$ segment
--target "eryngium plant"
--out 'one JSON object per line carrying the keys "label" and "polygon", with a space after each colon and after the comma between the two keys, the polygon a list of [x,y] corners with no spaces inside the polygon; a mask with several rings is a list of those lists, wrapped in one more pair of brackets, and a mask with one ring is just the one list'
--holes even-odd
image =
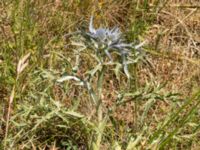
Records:
{"label": "eryngium plant", "polygon": [[[126,43],[122,33],[120,32],[119,28],[115,27],[111,29],[107,28],[101,28],[95,29],[93,26],[93,17],[91,17],[89,25],[89,32],[83,31],[79,32],[78,36],[73,36],[71,39],[71,43],[75,48],[74,53],[76,56],[76,60],[72,75],[66,75],[56,80],[61,83],[69,80],[73,80],[86,89],[89,94],[96,109],[97,127],[94,140],[92,143],[92,149],[100,149],[100,145],[102,140],[103,134],[104,129],[109,118],[110,109],[103,108],[102,100],[102,96],[103,82],[106,71],[106,69],[110,69],[110,65],[116,66],[115,70],[119,70],[120,67],[123,67],[124,72],[129,80],[130,78],[128,68],[128,64],[137,62],[138,56],[135,50],[139,49],[144,43],[144,42],[136,46],[132,43]],[[80,68],[82,61],[81,63],[80,57],[86,56],[84,55],[86,54],[93,58],[97,61],[97,64],[90,70],[91,67],[86,68],[86,73],[81,73],[81,75],[77,72],[82,69]],[[114,104],[111,109],[112,110],[116,109]]]}
{"label": "eryngium plant", "polygon": [[[143,42],[135,46],[134,43],[127,43],[122,33],[119,28],[115,27],[111,29],[107,28],[101,28],[95,29],[93,26],[93,18],[91,16],[89,26],[89,32],[87,31],[75,32],[79,35],[73,33],[70,35],[78,35],[76,36],[72,36],[71,41],[71,45],[75,46],[74,54],[76,55],[75,65],[73,68],[74,73],[71,75],[64,76],[57,80],[59,82],[63,82],[67,80],[72,80],[76,81],[80,85],[85,87],[91,96],[94,103],[98,105],[99,99],[97,95],[101,95],[94,92],[96,91],[100,91],[101,87],[97,87],[97,90],[91,88],[93,83],[91,81],[98,72],[102,76],[104,76],[105,69],[111,65],[115,66],[115,73],[118,79],[118,72],[120,68],[123,68],[124,72],[129,80],[131,77],[128,70],[128,65],[132,63],[136,63],[140,57],[139,56],[139,50],[143,46],[145,42]],[[77,71],[80,70],[81,62],[80,58],[85,51],[89,52],[88,55],[96,60],[98,64],[91,70],[86,70],[86,76],[84,73],[84,78],[76,74]],[[100,75],[97,85],[100,84]],[[116,53],[119,57],[114,57]],[[86,51],[90,49],[93,51]],[[122,59],[116,59],[120,58]]]}

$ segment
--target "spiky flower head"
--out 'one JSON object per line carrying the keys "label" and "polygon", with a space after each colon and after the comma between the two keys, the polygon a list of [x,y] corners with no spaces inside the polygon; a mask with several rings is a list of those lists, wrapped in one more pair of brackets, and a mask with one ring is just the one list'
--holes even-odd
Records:
{"label": "spiky flower head", "polygon": [[93,26],[93,17],[91,17],[89,27],[89,31],[88,35],[92,38],[98,41],[99,42],[101,42],[101,44],[106,44],[104,45],[109,46],[115,43],[119,42],[119,41],[121,37],[121,33],[118,27],[117,29],[116,27],[110,30],[111,29],[101,28],[95,29]]}
{"label": "spiky flower head", "polygon": [[115,27],[111,29],[107,28],[101,28],[95,29],[93,26],[93,17],[91,17],[89,27],[89,32],[87,34],[93,39],[97,42],[97,45],[102,45],[107,48],[109,49],[114,48],[122,48],[123,46],[128,47],[126,46],[131,46],[123,43],[124,41],[122,37],[122,34],[120,30],[118,29],[120,28]]}
{"label": "spiky flower head", "polygon": [[131,52],[131,49],[138,49],[145,44],[144,43],[144,42],[138,45],[134,46],[134,44],[132,43],[125,43],[125,41],[119,28],[115,27],[111,29],[107,28],[99,28],[95,29],[93,25],[93,15],[90,19],[89,27],[89,31],[87,34],[92,42],[93,42],[96,49],[96,52],[99,52],[100,48],[101,50],[103,49],[105,53],[109,58],[111,62],[113,61],[112,57],[110,53],[114,51],[118,53],[121,57],[124,70],[124,71],[128,78],[130,77],[128,72],[127,59],[127,58]]}

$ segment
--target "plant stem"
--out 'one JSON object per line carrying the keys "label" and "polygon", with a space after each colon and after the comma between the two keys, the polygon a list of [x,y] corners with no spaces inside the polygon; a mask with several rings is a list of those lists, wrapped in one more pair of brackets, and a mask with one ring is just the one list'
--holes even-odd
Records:
{"label": "plant stem", "polygon": [[103,118],[103,114],[102,99],[101,100],[102,90],[103,84],[104,74],[106,70],[106,66],[104,65],[103,65],[101,70],[98,75],[97,87],[98,93],[98,97],[97,110],[98,124],[98,128],[97,139],[96,143],[97,149],[100,149],[100,146],[102,138],[102,134],[105,127],[105,125],[107,121],[107,119],[106,119],[107,117]]}
{"label": "plant stem", "polygon": [[5,133],[4,142],[4,150],[6,150],[7,144],[7,139],[9,127],[10,116],[11,112],[12,104],[14,99],[15,91],[15,84],[12,89],[12,90],[11,94],[9,98],[8,111],[7,109],[6,123]]}
{"label": "plant stem", "polygon": [[[138,89],[138,85],[137,70],[137,64],[134,64],[133,67],[133,73],[134,79],[132,79],[132,83],[130,86],[130,88],[132,92],[136,92]],[[138,127],[137,122],[137,115],[138,105],[136,100],[133,105],[133,109],[134,109],[133,113],[134,121],[134,129],[136,132]],[[133,86],[131,87],[132,84]]]}

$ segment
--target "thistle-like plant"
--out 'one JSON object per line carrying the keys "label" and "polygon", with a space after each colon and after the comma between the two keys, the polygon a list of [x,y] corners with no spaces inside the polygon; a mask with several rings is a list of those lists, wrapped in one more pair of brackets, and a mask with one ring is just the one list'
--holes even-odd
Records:
{"label": "thistle-like plant", "polygon": [[[106,70],[106,69],[110,69],[108,65],[118,65],[122,66],[125,74],[129,80],[130,76],[128,69],[128,64],[137,62],[131,56],[135,55],[133,48],[134,49],[139,49],[144,43],[144,42],[136,46],[132,43],[126,43],[125,39],[119,29],[119,28],[115,27],[111,29],[107,28],[101,28],[95,29],[93,26],[93,17],[91,17],[89,25],[89,32],[84,31],[80,32],[79,36],[72,38],[72,46],[77,46],[80,48],[75,49],[76,60],[75,65],[73,68],[75,74],[71,75],[66,75],[57,80],[59,82],[63,82],[67,80],[72,80],[77,81],[79,85],[84,87],[90,95],[94,105],[96,107],[97,121],[98,121],[97,132],[95,140],[93,143],[93,148],[100,149],[100,145],[101,141],[103,135],[102,134],[108,119],[109,113],[103,113],[103,107],[101,98],[102,94],[103,82]],[[94,58],[98,63],[92,70],[88,70],[85,77],[80,77],[76,73],[79,69],[81,63],[80,58],[83,51],[87,51],[88,49],[92,49],[88,54]],[[122,59],[118,60],[118,57],[114,57],[114,54],[116,54]],[[97,77],[96,83],[91,80]],[[93,84],[98,85],[94,88]]]}

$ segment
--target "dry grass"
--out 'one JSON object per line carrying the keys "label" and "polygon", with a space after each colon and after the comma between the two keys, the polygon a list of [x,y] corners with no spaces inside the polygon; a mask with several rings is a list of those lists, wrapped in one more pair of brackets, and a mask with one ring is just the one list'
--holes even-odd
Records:
{"label": "dry grass", "polygon": [[[191,94],[197,87],[198,89],[200,72],[199,68],[200,60],[199,62],[200,50],[200,41],[199,37],[200,31],[200,21],[199,23],[200,15],[200,10],[198,7],[198,2],[196,1],[189,3],[189,1],[183,1],[179,2],[173,1],[169,1],[163,9],[160,12],[159,11],[154,24],[149,29],[145,37],[145,38],[149,39],[151,48],[161,55],[156,54],[151,58],[150,58],[154,68],[153,69],[160,81],[168,81],[168,89],[171,90],[181,92],[187,96]],[[192,8],[188,6],[196,6],[197,3],[197,7]],[[189,7],[180,7],[183,5]]]}
{"label": "dry grass", "polygon": [[[82,1],[72,0],[67,1],[57,0],[52,1],[30,0],[15,1],[9,0],[1,0],[0,6],[0,51],[0,149],[90,149],[94,150],[98,135],[102,136],[98,149],[177,149],[199,149],[200,145],[199,141],[200,131],[199,113],[200,63],[200,5],[198,0],[171,0],[167,1],[153,0],[149,1],[143,0],[86,0]],[[111,67],[105,71],[102,92],[100,98],[102,102],[102,120],[96,113],[97,109],[92,102],[87,90],[71,81],[59,85],[54,81],[64,74],[74,74],[73,69],[75,62],[75,56],[73,50],[78,47],[71,45],[70,37],[64,38],[64,35],[78,30],[87,31],[90,15],[95,17],[95,27],[104,26],[110,27],[119,26],[125,34],[128,41],[148,41],[142,52],[143,58],[136,64],[128,66],[132,77],[129,85],[123,71],[119,71],[119,77],[112,71],[116,68]],[[81,67],[75,74],[82,79],[87,76],[86,72],[96,66],[95,60],[88,55],[89,50],[81,55]],[[96,73],[91,83],[94,90],[98,91],[98,76]],[[30,57],[22,63],[23,57],[30,53]],[[100,133],[100,126],[105,130]],[[123,97],[120,102],[119,95]]]}

